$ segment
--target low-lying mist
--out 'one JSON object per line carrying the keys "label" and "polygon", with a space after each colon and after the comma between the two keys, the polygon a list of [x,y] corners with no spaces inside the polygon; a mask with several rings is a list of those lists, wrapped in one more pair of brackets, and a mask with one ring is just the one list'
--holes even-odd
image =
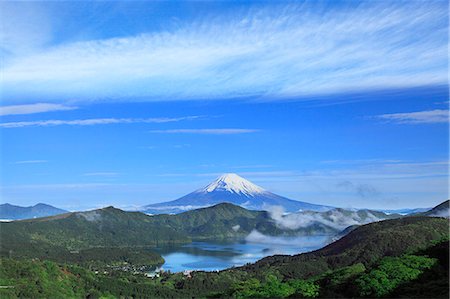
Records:
{"label": "low-lying mist", "polygon": [[331,242],[331,237],[322,235],[316,236],[305,236],[289,237],[271,236],[265,235],[255,229],[244,239],[248,242],[253,243],[273,244],[278,245],[292,245],[301,246],[307,248],[311,247],[312,248],[318,248],[326,245]]}
{"label": "low-lying mist", "polygon": [[337,231],[341,231],[350,226],[355,225],[360,225],[385,219],[386,218],[380,218],[367,211],[360,212],[340,209],[335,209],[325,212],[304,211],[290,214],[286,214],[281,206],[273,206],[267,209],[270,216],[280,228],[294,230],[305,228],[315,225],[324,225]]}

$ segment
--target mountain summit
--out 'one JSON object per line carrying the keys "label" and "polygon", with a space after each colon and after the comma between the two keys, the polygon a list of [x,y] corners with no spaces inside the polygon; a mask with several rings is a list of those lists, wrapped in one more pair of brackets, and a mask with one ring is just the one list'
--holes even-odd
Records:
{"label": "mountain summit", "polygon": [[242,195],[248,197],[254,197],[267,191],[234,173],[228,173],[221,176],[211,183],[205,187],[196,191],[198,193],[224,192],[223,191]]}
{"label": "mountain summit", "polygon": [[331,209],[331,207],[293,200],[272,193],[243,178],[236,174],[232,173],[228,173],[221,176],[203,188],[199,189],[176,200],[162,203],[147,205],[141,211],[152,214],[171,213],[179,213],[189,210],[211,206],[219,203],[226,202],[241,206],[241,207],[254,210],[266,210],[273,206],[282,206],[286,212],[295,212],[304,210],[321,211],[326,211]]}

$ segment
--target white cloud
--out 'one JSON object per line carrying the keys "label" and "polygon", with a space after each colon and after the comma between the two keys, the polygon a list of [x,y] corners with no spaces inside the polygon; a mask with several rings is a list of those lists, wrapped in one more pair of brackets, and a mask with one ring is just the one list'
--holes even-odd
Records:
{"label": "white cloud", "polygon": [[0,123],[0,127],[5,128],[15,128],[35,126],[58,126],[63,125],[86,126],[98,125],[117,124],[147,123],[163,123],[176,122],[186,120],[190,120],[198,118],[198,116],[186,116],[188,117],[167,118],[169,117],[155,118],[97,118],[93,119],[71,120],[50,120],[34,121],[12,122]]}
{"label": "white cloud", "polygon": [[270,7],[236,13],[232,16],[204,17],[199,21],[180,23],[177,29],[125,37],[66,43],[10,59],[2,69],[2,84],[4,96],[32,95],[67,100],[68,95],[81,100],[104,99],[123,100],[127,99],[149,101],[187,99],[219,99],[246,96],[259,96],[272,99],[375,88],[397,88],[431,84],[447,84],[447,5],[443,2],[426,3],[421,1],[389,2],[384,1],[323,7],[319,5],[297,5]]}
{"label": "white cloud", "polygon": [[416,112],[402,113],[384,114],[376,116],[376,117],[387,121],[392,122],[403,124],[411,124],[434,123],[449,123],[449,110],[435,109],[436,110],[420,111]]}
{"label": "white cloud", "polygon": [[0,116],[10,115],[31,114],[46,112],[57,111],[72,110],[77,109],[77,107],[58,104],[46,103],[35,103],[37,104],[20,105],[16,105],[4,106],[0,107]]}
{"label": "white cloud", "polygon": [[12,164],[32,164],[45,163],[49,162],[46,160],[25,160],[21,161],[17,161]]}
{"label": "white cloud", "polygon": [[201,134],[222,135],[228,135],[237,134],[252,133],[257,132],[260,130],[252,129],[230,128],[226,128],[222,129],[178,129],[158,130],[154,130],[148,131],[152,133],[174,134]]}

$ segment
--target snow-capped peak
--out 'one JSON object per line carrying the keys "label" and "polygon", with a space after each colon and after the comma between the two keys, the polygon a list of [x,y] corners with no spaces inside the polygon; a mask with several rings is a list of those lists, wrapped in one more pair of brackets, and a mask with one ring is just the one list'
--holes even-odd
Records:
{"label": "snow-capped peak", "polygon": [[258,194],[267,192],[262,188],[241,177],[236,174],[232,173],[228,173],[223,175],[218,178],[213,182],[204,188],[198,191],[200,191],[209,193],[215,191],[225,191],[238,194],[244,195],[248,197],[253,197]]}

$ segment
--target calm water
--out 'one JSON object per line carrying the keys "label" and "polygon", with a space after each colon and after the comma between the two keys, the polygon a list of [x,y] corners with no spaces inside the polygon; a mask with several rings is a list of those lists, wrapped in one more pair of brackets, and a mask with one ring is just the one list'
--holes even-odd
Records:
{"label": "calm water", "polygon": [[311,237],[281,238],[276,238],[257,243],[244,241],[210,242],[195,242],[183,245],[171,247],[160,247],[156,249],[164,258],[166,262],[161,268],[166,271],[177,272],[188,270],[202,270],[209,271],[220,270],[234,266],[241,266],[247,263],[254,262],[266,256],[278,254],[285,254],[292,255],[317,249],[322,247],[329,242],[330,236],[315,236]]}

